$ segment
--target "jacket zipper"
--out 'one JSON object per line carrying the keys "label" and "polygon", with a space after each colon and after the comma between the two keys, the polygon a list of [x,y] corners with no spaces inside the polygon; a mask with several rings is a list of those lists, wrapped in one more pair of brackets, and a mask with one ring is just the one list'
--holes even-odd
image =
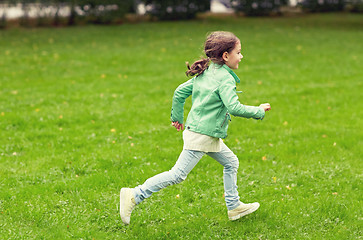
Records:
{"label": "jacket zipper", "polygon": [[225,123],[228,117],[228,113],[226,113],[225,118],[221,126],[222,128]]}

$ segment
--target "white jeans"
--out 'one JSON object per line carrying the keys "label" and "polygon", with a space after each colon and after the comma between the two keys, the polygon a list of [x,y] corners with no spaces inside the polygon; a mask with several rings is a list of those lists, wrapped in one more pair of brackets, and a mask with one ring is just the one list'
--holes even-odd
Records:
{"label": "white jeans", "polygon": [[231,210],[235,208],[239,205],[239,197],[237,189],[237,171],[239,166],[239,162],[237,156],[223,143],[222,143],[220,152],[211,152],[207,153],[198,151],[188,150],[183,150],[180,155],[176,163],[171,170],[156,175],[148,179],[141,185],[134,188],[135,198],[136,204],[138,204],[146,198],[150,197],[152,193],[157,192],[166,187],[172,185],[179,183],[186,179],[191,170],[195,167],[204,154],[206,154],[213,158],[224,166],[224,182],[225,198],[227,209]]}

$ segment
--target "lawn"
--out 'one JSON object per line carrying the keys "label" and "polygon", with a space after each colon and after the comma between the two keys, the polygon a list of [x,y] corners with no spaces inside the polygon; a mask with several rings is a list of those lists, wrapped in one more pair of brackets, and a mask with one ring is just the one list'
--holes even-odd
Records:
{"label": "lawn", "polygon": [[[285,18],[210,18],[192,21],[127,24],[116,26],[87,26],[63,28],[11,29],[0,31],[0,239],[291,239],[362,239],[362,137],[362,111],[360,105],[362,99],[363,27],[363,15],[343,14],[324,14]],[[245,202],[259,201],[262,206],[256,213],[234,222],[228,220],[223,197],[223,168],[211,158],[204,157],[183,183],[164,189],[135,208],[129,226],[124,226],[119,216],[119,191],[121,187],[134,187],[153,175],[171,169],[182,149],[182,135],[170,126],[171,98],[176,87],[188,79],[185,75],[185,61],[194,61],[202,55],[203,42],[207,33],[216,30],[232,31],[241,39],[243,59],[239,69],[235,71],[242,81],[236,88],[244,92],[238,96],[243,104],[252,105],[269,102],[272,108],[263,121],[258,121],[233,117],[225,142],[240,159],[238,182],[241,200]],[[186,104],[186,115],[191,105],[189,98]]]}

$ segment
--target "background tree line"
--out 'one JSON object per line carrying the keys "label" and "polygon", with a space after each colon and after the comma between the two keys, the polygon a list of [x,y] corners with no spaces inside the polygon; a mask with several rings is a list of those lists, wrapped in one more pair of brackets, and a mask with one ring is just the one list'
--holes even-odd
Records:
{"label": "background tree line", "polygon": [[[0,27],[7,27],[8,16],[6,9],[12,6],[16,6],[22,9],[22,15],[18,21],[21,26],[28,26],[71,25],[91,23],[96,24],[105,24],[120,23],[124,20],[124,16],[129,13],[136,13],[138,5],[142,3],[146,10],[145,14],[151,16],[156,19],[165,20],[193,19],[199,13],[210,11],[211,0],[49,0],[0,0]],[[289,0],[223,0],[222,2],[232,8],[237,12],[249,16],[258,16],[275,14],[280,14],[281,7],[288,5]],[[363,12],[363,0],[299,0],[297,7],[304,9],[305,11],[314,12],[342,11],[347,10],[353,12]]]}

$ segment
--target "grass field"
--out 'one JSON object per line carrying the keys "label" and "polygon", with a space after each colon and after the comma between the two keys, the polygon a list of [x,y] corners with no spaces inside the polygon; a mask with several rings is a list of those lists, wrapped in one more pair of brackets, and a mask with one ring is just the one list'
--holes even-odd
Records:
{"label": "grass field", "polygon": [[[362,124],[362,111],[363,15],[325,14],[290,18],[211,18],[197,21],[127,24],[116,26],[91,26],[51,29],[10,29],[0,33],[0,239],[362,239]],[[153,175],[171,169],[182,148],[182,135],[170,126],[171,98],[176,87],[188,79],[185,75],[185,61],[195,61],[202,53],[202,46],[207,32],[216,30],[232,31],[241,38],[243,59],[239,69],[235,71],[242,81],[236,88],[243,91],[239,101],[248,105],[270,102],[272,109],[262,121],[233,118],[229,128],[229,136],[225,141],[240,159],[238,182],[241,200],[245,202],[259,201],[262,207],[255,213],[235,222],[228,221],[223,195],[222,167],[210,157],[204,157],[183,183],[165,189],[146,200],[134,210],[130,226],[124,226],[119,216],[119,191],[122,186],[134,187]],[[190,98],[186,104],[186,114],[191,105]]]}

